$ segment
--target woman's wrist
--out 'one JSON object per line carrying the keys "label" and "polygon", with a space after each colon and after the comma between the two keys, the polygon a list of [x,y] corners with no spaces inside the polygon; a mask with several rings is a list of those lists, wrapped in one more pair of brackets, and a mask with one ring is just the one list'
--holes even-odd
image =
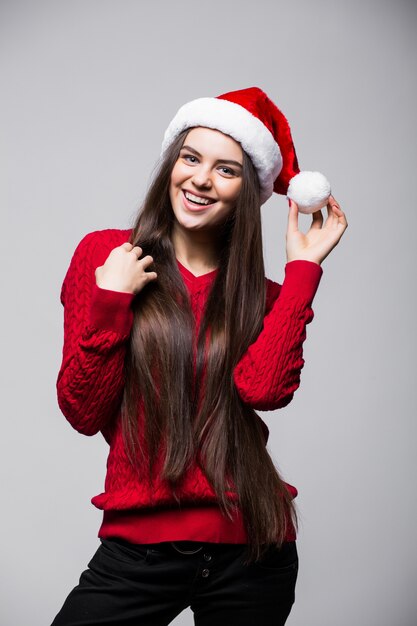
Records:
{"label": "woman's wrist", "polygon": [[289,263],[293,261],[308,261],[314,263],[318,264],[316,265],[321,265],[321,261],[316,260],[318,259],[304,258],[300,257],[290,258],[287,257],[287,263]]}
{"label": "woman's wrist", "polygon": [[[301,259],[297,258],[287,262],[285,269],[285,275],[280,294],[281,298],[287,296],[296,297],[305,301],[306,303],[311,304],[313,300],[323,273],[322,267],[317,263],[308,259]],[[298,263],[295,261],[308,261],[306,262]]]}
{"label": "woman's wrist", "polygon": [[132,293],[116,291],[100,287],[96,284],[93,284],[92,294],[90,302],[89,319],[89,324],[99,330],[103,329],[112,331],[124,335],[129,335],[133,322],[133,310],[131,306],[134,296]]}

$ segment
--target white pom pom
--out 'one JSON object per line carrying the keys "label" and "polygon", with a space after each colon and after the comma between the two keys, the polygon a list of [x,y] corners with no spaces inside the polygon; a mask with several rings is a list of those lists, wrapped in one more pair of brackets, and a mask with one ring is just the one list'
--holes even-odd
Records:
{"label": "white pom pom", "polygon": [[293,200],[298,206],[299,212],[309,214],[319,210],[327,204],[331,191],[330,184],[324,175],[319,172],[307,171],[301,171],[293,177],[290,181],[287,193],[287,197]]}

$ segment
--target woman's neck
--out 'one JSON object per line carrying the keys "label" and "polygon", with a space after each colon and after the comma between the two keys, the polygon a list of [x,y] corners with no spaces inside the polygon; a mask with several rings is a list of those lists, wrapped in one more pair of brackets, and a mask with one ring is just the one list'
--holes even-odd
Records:
{"label": "woman's neck", "polygon": [[208,233],[184,233],[174,229],[171,237],[175,252],[175,256],[184,266],[197,275],[212,271],[218,267],[220,250]]}

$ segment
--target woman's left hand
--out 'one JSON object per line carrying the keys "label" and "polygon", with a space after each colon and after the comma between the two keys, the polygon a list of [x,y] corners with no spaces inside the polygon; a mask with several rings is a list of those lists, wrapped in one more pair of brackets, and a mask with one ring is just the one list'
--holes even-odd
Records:
{"label": "woman's left hand", "polygon": [[331,251],[338,243],[348,225],[345,215],[334,197],[330,194],[327,210],[328,216],[323,226],[323,215],[321,209],[312,214],[313,218],[311,226],[308,232],[304,235],[298,228],[298,207],[296,203],[291,200],[288,218],[288,225],[286,237],[286,244],[287,262],[294,260],[308,260],[321,264]]}

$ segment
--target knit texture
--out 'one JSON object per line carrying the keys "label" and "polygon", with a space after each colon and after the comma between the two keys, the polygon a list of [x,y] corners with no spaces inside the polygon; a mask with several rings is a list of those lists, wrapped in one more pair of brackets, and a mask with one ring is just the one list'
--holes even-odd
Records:
{"label": "knit texture", "polygon": [[[134,294],[118,292],[97,287],[94,270],[104,263],[112,249],[128,240],[132,230],[107,229],[86,234],[76,248],[62,284],[60,299],[64,307],[64,341],[61,366],[57,378],[57,398],[60,409],[73,428],[89,437],[100,431],[110,446],[104,491],[90,499],[93,504],[104,511],[99,537],[119,536],[138,543],[185,539],[246,543],[246,534],[238,511],[233,523],[226,520],[218,508],[216,495],[203,472],[196,464],[187,470],[178,493],[181,500],[181,509],[177,504],[167,483],[158,474],[138,480],[129,464],[122,438],[120,410],[124,384],[124,360],[133,322],[132,302]],[[322,267],[315,262],[296,260],[286,264],[283,285],[266,278],[267,292],[264,322],[261,332],[240,360],[233,373],[234,383],[242,401],[259,410],[272,410],[286,406],[291,400],[300,383],[300,372],[304,365],[303,343],[306,338],[306,326],[315,317],[311,305],[322,275]],[[196,277],[178,261],[178,266],[189,292],[197,333],[210,287],[218,270]],[[297,495],[296,487],[286,484],[293,497]],[[269,429],[260,418],[267,442]],[[288,541],[296,538],[292,527],[288,533]],[[160,456],[155,468],[162,467],[163,460]],[[137,417],[143,422],[143,410]]]}

